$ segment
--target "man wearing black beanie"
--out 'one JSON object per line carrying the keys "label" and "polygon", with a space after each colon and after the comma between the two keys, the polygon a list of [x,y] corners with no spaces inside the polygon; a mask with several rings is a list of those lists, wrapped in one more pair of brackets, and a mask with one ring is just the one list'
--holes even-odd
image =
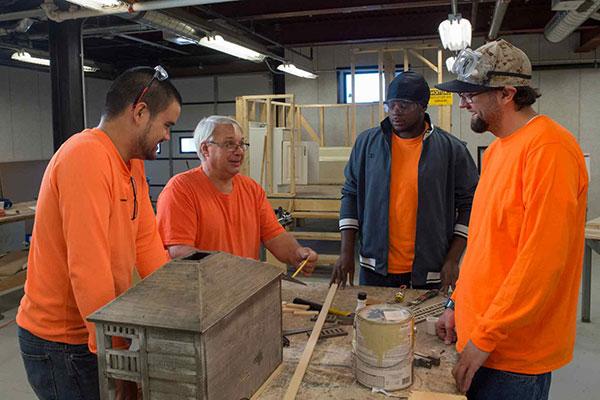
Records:
{"label": "man wearing black beanie", "polygon": [[464,143],[448,133],[433,125],[426,111],[430,95],[429,87],[422,75],[412,71],[406,71],[399,74],[389,85],[384,108],[388,115],[379,126],[361,133],[355,143],[345,171],[346,180],[343,187],[340,215],[341,255],[335,265],[331,281],[345,285],[347,278],[353,286],[355,264],[354,251],[357,232],[359,237],[360,285],[398,287],[402,285],[417,288],[440,288],[444,291],[455,284],[458,274],[458,262],[465,248],[471,205],[478,178],[477,169]]}

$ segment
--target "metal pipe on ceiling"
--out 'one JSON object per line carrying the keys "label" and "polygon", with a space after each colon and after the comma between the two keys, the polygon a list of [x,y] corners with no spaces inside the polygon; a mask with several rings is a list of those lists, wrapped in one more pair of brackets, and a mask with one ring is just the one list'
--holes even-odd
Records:
{"label": "metal pipe on ceiling", "polygon": [[46,13],[43,9],[34,9],[30,10],[15,12],[10,13],[0,14],[0,22],[7,21],[16,20],[26,18],[46,18]]}
{"label": "metal pipe on ceiling", "polygon": [[458,0],[451,0],[451,4],[452,14],[455,15],[458,13]]}
{"label": "metal pipe on ceiling", "polygon": [[557,12],[544,28],[544,36],[549,42],[557,43],[565,39],[579,27],[600,8],[600,0],[586,0],[575,10]]}
{"label": "metal pipe on ceiling", "polygon": [[496,39],[504,18],[507,9],[510,2],[510,0],[497,0],[495,6],[494,12],[487,39],[488,41],[492,41]]}
{"label": "metal pipe on ceiling", "polygon": [[472,1],[471,14],[471,19],[472,29],[474,33],[476,30],[477,15],[478,11],[479,0],[474,0]]}
{"label": "metal pipe on ceiling", "polygon": [[124,5],[110,8],[102,11],[86,9],[81,9],[74,11],[65,11],[59,10],[52,0],[46,0],[40,7],[45,11],[47,18],[56,22],[60,22],[73,19],[85,18],[109,15],[138,12],[172,8],[227,2],[237,1],[239,0],[159,0],[134,3],[130,5]]}

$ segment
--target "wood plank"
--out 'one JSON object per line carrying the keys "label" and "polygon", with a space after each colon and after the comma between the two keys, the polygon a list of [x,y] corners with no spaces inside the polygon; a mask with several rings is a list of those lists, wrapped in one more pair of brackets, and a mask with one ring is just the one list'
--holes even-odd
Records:
{"label": "wood plank", "polygon": [[586,229],[593,230],[600,230],[600,217],[595,219],[594,219],[587,222],[586,225]]}
{"label": "wood plank", "polygon": [[299,118],[301,126],[301,127],[305,129],[311,138],[314,142],[319,143],[321,142],[320,138],[318,134],[315,130],[300,112],[299,114]]}
{"label": "wood plank", "polygon": [[36,201],[30,201],[28,202],[16,203],[9,209],[5,210],[6,215],[0,218],[0,225],[3,224],[21,221],[23,220],[34,219],[35,215],[35,210],[30,208],[36,206]]}
{"label": "wood plank", "polygon": [[304,351],[293,376],[284,397],[284,400],[290,400],[295,399],[305,373],[312,356],[316,344],[319,338],[321,331],[337,290],[338,285],[333,283],[328,292],[321,311],[314,326]]}
{"label": "wood plank", "polygon": [[14,275],[23,270],[26,269],[28,256],[28,250],[22,250],[20,251],[10,252],[0,256],[0,279]]}
{"label": "wood plank", "polygon": [[331,265],[335,264],[335,263],[339,257],[339,255],[331,254],[319,254],[319,258],[317,262],[317,265]]}
{"label": "wood plank", "polygon": [[293,209],[295,211],[316,211],[339,212],[341,204],[341,200],[327,199],[305,199],[297,198],[294,200]]}
{"label": "wood plank", "polygon": [[284,367],[283,363],[275,370],[263,384],[254,394],[250,399],[251,400],[257,400],[261,395],[268,387],[272,381],[278,377]]}
{"label": "wood plank", "polygon": [[0,280],[0,295],[4,292],[13,291],[19,289],[23,287],[26,279],[26,271],[21,271],[16,274],[4,278]]}
{"label": "wood plank", "polygon": [[314,211],[312,212],[293,212],[291,213],[293,218],[299,218],[320,219],[339,219],[339,212],[324,212]]}
{"label": "wood plank", "polygon": [[291,232],[297,240],[312,240],[333,241],[337,241],[341,240],[341,236],[340,232],[307,232],[291,231]]}

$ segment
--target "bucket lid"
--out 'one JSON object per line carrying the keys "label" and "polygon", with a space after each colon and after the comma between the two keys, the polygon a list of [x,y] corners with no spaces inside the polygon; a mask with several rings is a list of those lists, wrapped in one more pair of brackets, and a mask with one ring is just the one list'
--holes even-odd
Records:
{"label": "bucket lid", "polygon": [[359,318],[371,322],[385,324],[396,324],[409,321],[413,318],[412,313],[407,308],[393,304],[377,304],[375,305],[368,306],[360,310],[357,316]]}

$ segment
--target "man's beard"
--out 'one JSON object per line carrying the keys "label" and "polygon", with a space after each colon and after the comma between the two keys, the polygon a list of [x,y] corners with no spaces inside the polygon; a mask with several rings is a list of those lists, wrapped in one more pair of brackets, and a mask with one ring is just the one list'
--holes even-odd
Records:
{"label": "man's beard", "polygon": [[144,160],[152,160],[156,159],[156,152],[157,144],[150,143],[149,139],[149,135],[151,127],[151,124],[149,123],[146,129],[140,137],[137,144],[139,153],[141,157],[140,158]]}
{"label": "man's beard", "polygon": [[470,122],[471,129],[473,132],[478,133],[483,133],[489,130],[489,123],[481,118],[477,115],[474,115],[471,119],[471,124]]}

